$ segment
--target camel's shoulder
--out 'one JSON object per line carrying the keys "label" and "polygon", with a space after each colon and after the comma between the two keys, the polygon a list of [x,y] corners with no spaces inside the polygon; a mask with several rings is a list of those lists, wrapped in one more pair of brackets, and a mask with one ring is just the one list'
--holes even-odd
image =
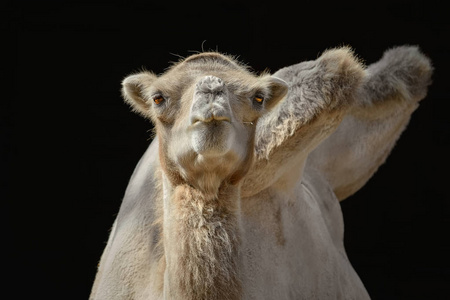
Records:
{"label": "camel's shoulder", "polygon": [[141,215],[144,218],[154,215],[157,205],[157,200],[162,192],[161,189],[161,171],[158,156],[158,142],[156,138],[150,145],[138,163],[130,179],[123,198],[121,207],[118,216],[118,225],[130,216],[134,219]]}

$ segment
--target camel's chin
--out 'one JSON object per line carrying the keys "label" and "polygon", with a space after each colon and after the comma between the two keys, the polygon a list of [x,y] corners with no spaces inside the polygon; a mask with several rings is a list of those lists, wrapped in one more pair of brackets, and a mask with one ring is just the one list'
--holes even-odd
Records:
{"label": "camel's chin", "polygon": [[192,127],[191,136],[191,142],[193,150],[198,154],[205,156],[221,156],[229,152],[232,147],[235,136],[231,123],[227,121],[214,121],[206,123],[199,122]]}

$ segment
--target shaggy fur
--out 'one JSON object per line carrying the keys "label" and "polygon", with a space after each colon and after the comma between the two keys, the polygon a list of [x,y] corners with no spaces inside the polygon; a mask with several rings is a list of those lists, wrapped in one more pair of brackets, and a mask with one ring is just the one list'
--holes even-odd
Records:
{"label": "shaggy fur", "polygon": [[179,185],[173,195],[178,215],[172,227],[176,231],[172,233],[178,242],[171,248],[174,257],[169,258],[178,261],[173,266],[173,270],[169,270],[170,274],[177,274],[175,278],[170,278],[169,298],[180,299],[238,299],[241,292],[241,285],[238,272],[240,227],[238,215],[239,211],[238,202],[234,200],[239,197],[235,188],[226,185],[221,188],[217,197],[209,197],[187,185]]}
{"label": "shaggy fur", "polygon": [[344,199],[362,187],[384,161],[407,124],[411,114],[425,96],[432,72],[430,61],[415,47],[403,46],[386,51],[381,60],[365,68],[349,48],[332,49],[323,53],[318,59],[283,68],[271,76],[267,74],[256,76],[234,58],[216,53],[200,53],[177,63],[160,77],[148,72],[131,75],[123,81],[123,96],[134,110],[154,122],[157,135],[139,163],[130,181],[121,207],[100,262],[90,299],[369,299],[364,286],[348,261],[343,244],[343,221],[338,200]]}
{"label": "shaggy fur", "polygon": [[272,150],[279,146],[302,126],[307,124],[324,110],[331,111],[341,108],[345,110],[354,100],[355,86],[359,85],[364,77],[364,68],[355,58],[349,48],[342,48],[326,51],[317,61],[302,63],[284,68],[275,73],[274,76],[284,79],[289,83],[289,93],[285,105],[278,106],[275,113],[266,115],[259,124],[257,135],[256,153],[258,157],[268,159]]}
{"label": "shaggy fur", "polygon": [[408,46],[404,46],[391,49],[385,52],[381,60],[369,66],[366,71],[367,75],[362,86],[358,91],[357,100],[339,126],[336,132],[314,150],[309,157],[309,162],[322,172],[328,179],[338,198],[342,200],[353,194],[362,187],[385,161],[400,135],[407,125],[413,111],[418,107],[419,101],[426,97],[427,87],[431,84],[432,67],[429,59],[420,53],[418,47]]}

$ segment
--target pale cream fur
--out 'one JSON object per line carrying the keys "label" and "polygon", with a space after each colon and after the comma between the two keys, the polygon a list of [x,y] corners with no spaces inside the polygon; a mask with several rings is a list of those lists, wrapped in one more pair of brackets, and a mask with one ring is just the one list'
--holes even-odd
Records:
{"label": "pale cream fur", "polygon": [[124,80],[123,97],[136,111],[154,122],[157,135],[138,165],[132,177],[100,263],[90,299],[369,299],[368,294],[347,258],[343,243],[343,223],[338,198],[343,199],[357,190],[370,178],[389,153],[418,103],[425,95],[431,72],[430,62],[414,47],[400,47],[387,52],[381,61],[365,69],[348,48],[328,50],[316,60],[284,68],[273,75],[255,76],[233,58],[216,53],[200,53],[178,63],[160,77],[148,72],[131,75]]}

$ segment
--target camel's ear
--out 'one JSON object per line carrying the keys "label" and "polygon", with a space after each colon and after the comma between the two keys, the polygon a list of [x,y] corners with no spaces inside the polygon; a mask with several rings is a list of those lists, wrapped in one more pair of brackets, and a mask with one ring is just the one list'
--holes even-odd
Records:
{"label": "camel's ear", "polygon": [[288,84],[283,80],[279,78],[272,76],[268,76],[267,79],[266,78],[270,91],[270,98],[265,101],[265,108],[269,110],[273,108],[278,102],[284,98],[288,91]]}
{"label": "camel's ear", "polygon": [[150,106],[145,95],[145,89],[149,87],[153,83],[157,77],[155,74],[148,72],[143,72],[137,74],[131,75],[125,78],[122,83],[122,94],[125,101],[127,103],[132,107],[135,112],[139,113],[145,117],[150,117],[149,112]]}

